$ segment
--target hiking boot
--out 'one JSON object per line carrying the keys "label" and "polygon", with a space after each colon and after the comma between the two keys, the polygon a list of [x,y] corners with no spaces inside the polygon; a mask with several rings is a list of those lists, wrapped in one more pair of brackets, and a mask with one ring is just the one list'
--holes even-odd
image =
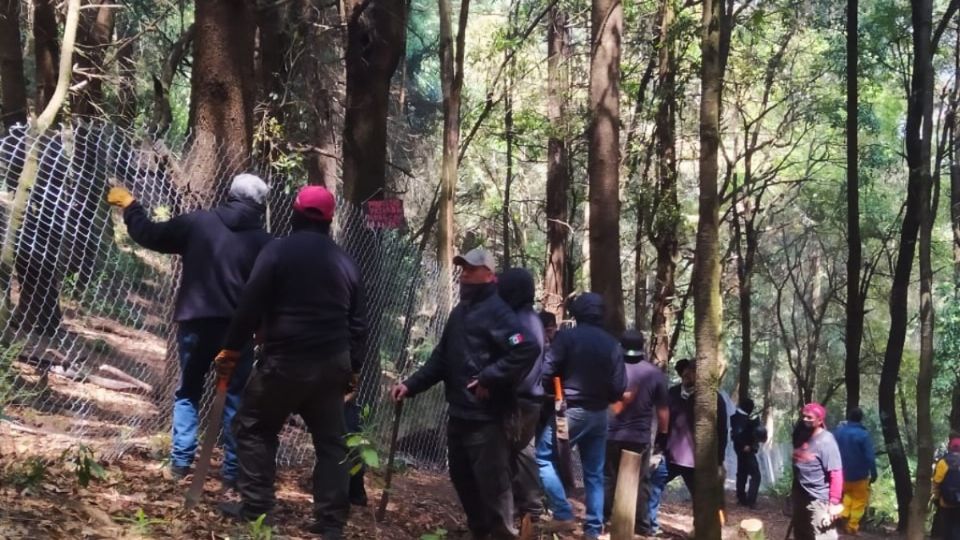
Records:
{"label": "hiking boot", "polygon": [[190,466],[184,466],[170,465],[169,470],[171,476],[174,481],[178,481],[181,480],[190,474]]}
{"label": "hiking boot", "polygon": [[550,533],[571,533],[577,529],[577,524],[574,519],[562,520],[553,519],[549,521],[543,522],[541,529],[545,532]]}
{"label": "hiking boot", "polygon": [[323,540],[343,540],[345,537],[342,528],[335,527],[319,521],[315,521],[305,528],[307,532],[320,535]]}
{"label": "hiking boot", "polygon": [[241,502],[221,502],[217,504],[217,509],[225,516],[243,522],[255,522],[259,520],[261,516],[265,516],[261,523],[266,526],[274,526],[276,522],[272,515],[268,512],[255,512],[245,509]]}

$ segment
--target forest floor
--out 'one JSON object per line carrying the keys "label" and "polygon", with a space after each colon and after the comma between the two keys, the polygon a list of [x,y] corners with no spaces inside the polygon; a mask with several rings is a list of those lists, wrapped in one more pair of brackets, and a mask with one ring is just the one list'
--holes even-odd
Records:
{"label": "forest floor", "polygon": [[[90,539],[123,538],[165,539],[314,538],[301,530],[310,517],[309,468],[281,470],[278,481],[277,525],[268,532],[227,520],[218,513],[214,504],[223,498],[216,478],[208,478],[203,502],[190,512],[182,508],[187,482],[170,480],[159,451],[139,445],[104,468],[105,477],[91,481],[87,487],[79,487],[77,468],[85,465],[83,459],[71,459],[75,454],[68,451],[66,460],[54,450],[49,437],[14,429],[6,421],[0,427],[0,539]],[[382,493],[379,477],[367,478],[371,507],[354,508],[347,532],[347,538],[395,540],[418,539],[425,535],[436,534],[433,538],[460,538],[465,531],[463,516],[446,474],[410,469],[396,476],[386,521],[376,523],[373,510]],[[741,509],[730,502],[733,494],[727,493],[729,515],[723,538],[736,538],[739,521],[752,516],[765,522],[770,540],[780,540],[786,537],[787,520],[778,501],[763,496],[757,510]],[[692,538],[691,504],[677,491],[669,492],[661,514],[662,525],[666,538]],[[864,533],[859,538],[876,539],[893,535]],[[576,509],[582,516],[583,506],[576,501]]]}

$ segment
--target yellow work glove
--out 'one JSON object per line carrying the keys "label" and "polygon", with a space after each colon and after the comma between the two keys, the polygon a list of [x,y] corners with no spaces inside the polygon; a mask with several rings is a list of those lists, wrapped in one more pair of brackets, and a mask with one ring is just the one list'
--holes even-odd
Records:
{"label": "yellow work glove", "polygon": [[110,187],[107,197],[107,202],[112,205],[124,209],[131,205],[135,200],[130,191],[123,187],[119,186]]}
{"label": "yellow work glove", "polygon": [[233,372],[240,357],[240,352],[238,351],[223,349],[218,354],[215,359],[215,368],[220,379],[223,380],[229,380]]}

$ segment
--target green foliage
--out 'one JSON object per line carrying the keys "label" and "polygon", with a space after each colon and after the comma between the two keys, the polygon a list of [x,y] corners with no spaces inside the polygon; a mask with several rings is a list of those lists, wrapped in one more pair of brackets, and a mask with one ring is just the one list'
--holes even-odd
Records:
{"label": "green foliage", "polygon": [[361,412],[361,432],[345,434],[345,442],[348,450],[346,462],[351,463],[350,475],[356,475],[363,466],[373,469],[379,469],[381,464],[377,445],[374,436],[380,432],[378,422],[374,419],[369,405],[365,405]]}
{"label": "green foliage", "polygon": [[93,451],[89,446],[82,445],[72,446],[64,451],[61,456],[61,460],[71,467],[76,477],[78,484],[82,487],[87,487],[92,480],[102,480],[106,479],[107,475],[106,471],[103,467],[96,459]]}
{"label": "green foliage", "polygon": [[445,540],[447,537],[448,531],[442,528],[437,528],[432,532],[421,535],[419,540]]}
{"label": "green foliage", "polygon": [[13,367],[13,363],[20,355],[24,347],[24,341],[12,343],[0,353],[0,421],[5,417],[6,405],[24,397],[26,393],[16,389],[16,372]]}
{"label": "green foliage", "polygon": [[18,490],[22,492],[35,492],[41,485],[48,476],[49,469],[52,464],[49,460],[38,456],[32,456],[21,464],[17,465],[11,465],[3,474],[4,482],[14,486]]}
{"label": "green foliage", "polygon": [[122,516],[113,518],[118,521],[130,523],[134,534],[142,536],[150,535],[153,526],[161,524],[166,520],[149,517],[142,508],[138,508],[135,514],[131,517],[126,517]]}
{"label": "green foliage", "polygon": [[273,531],[271,526],[265,524],[266,514],[261,514],[256,520],[249,522],[248,526],[249,538],[252,540],[272,540],[273,536]]}

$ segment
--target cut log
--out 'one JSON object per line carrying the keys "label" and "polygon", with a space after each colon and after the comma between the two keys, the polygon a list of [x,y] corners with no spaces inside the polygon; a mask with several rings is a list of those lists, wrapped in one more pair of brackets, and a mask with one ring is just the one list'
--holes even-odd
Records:
{"label": "cut log", "polygon": [[639,482],[638,482],[641,465],[641,454],[622,449],[612,513],[611,524],[611,540],[632,540],[634,536],[635,518]]}
{"label": "cut log", "polygon": [[739,536],[740,540],[765,540],[766,537],[764,531],[763,523],[758,519],[751,519],[753,518],[740,521]]}
{"label": "cut log", "polygon": [[99,369],[119,379],[137,386],[149,393],[153,391],[153,386],[142,381],[113,366],[102,364]]}

